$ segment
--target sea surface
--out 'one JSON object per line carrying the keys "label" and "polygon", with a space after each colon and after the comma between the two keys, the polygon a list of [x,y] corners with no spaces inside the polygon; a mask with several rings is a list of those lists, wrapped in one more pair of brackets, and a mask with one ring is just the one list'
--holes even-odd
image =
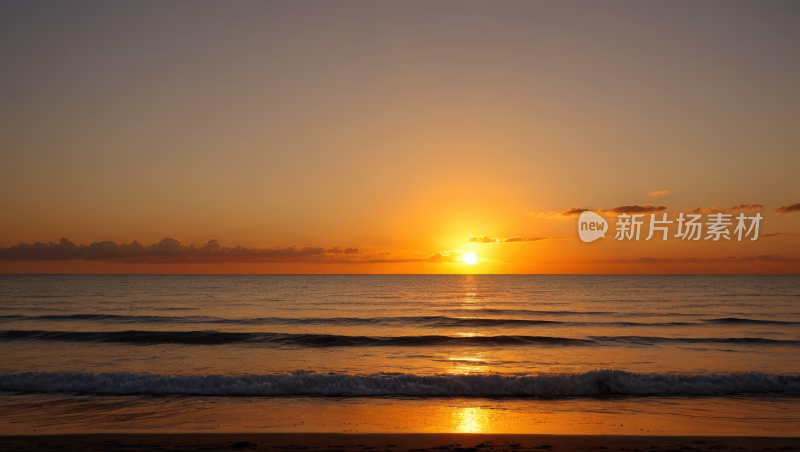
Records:
{"label": "sea surface", "polygon": [[431,431],[654,434],[745,434],[796,435],[800,428],[800,276],[391,275],[387,276],[153,275],[0,275],[0,433],[130,430],[355,431]]}

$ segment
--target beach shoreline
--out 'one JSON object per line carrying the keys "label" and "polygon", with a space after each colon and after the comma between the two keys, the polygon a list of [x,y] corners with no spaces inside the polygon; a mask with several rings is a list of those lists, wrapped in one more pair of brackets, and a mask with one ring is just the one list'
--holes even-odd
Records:
{"label": "beach shoreline", "polygon": [[0,449],[24,451],[33,450],[77,450],[86,451],[121,450],[271,450],[336,451],[340,452],[361,451],[419,452],[426,451],[449,452],[530,451],[539,450],[566,451],[591,450],[626,451],[656,450],[660,451],[789,450],[800,449],[800,437],[676,436],[565,435],[512,434],[424,433],[370,433],[358,434],[336,433],[94,433],[96,434],[8,435],[0,437]]}

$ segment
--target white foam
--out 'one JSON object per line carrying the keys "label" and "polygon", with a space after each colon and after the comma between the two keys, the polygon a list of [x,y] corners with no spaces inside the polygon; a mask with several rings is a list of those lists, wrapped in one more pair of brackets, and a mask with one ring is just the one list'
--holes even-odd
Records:
{"label": "white foam", "polygon": [[147,394],[170,395],[237,396],[311,395],[330,396],[385,396],[394,395],[427,397],[438,396],[478,396],[557,397],[609,395],[675,395],[680,394],[703,395],[728,395],[746,393],[777,393],[800,392],[800,375],[775,375],[753,372],[710,375],[639,374],[611,370],[597,370],[586,373],[525,376],[474,375],[419,376],[415,375],[375,375],[319,374],[300,371],[285,374],[224,376],[212,375],[159,375],[147,373],[114,372],[102,373],[54,372],[36,372],[12,374],[0,374],[0,390],[43,392],[74,392],[98,394]]}

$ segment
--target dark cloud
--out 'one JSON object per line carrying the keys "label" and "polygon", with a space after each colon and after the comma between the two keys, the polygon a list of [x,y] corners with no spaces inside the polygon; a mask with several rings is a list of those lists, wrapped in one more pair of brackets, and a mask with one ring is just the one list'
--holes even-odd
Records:
{"label": "dark cloud", "polygon": [[774,209],[774,213],[779,214],[785,214],[797,212],[800,212],[800,202],[780,207]]}
{"label": "dark cloud", "polygon": [[627,214],[654,213],[662,212],[666,210],[666,206],[656,206],[648,204],[643,205],[627,205],[619,206],[609,209],[602,209],[596,212],[602,215],[607,214]]}
{"label": "dark cloud", "polygon": [[[655,206],[648,204],[644,205],[626,205],[614,207],[610,209],[601,209],[594,212],[605,216],[621,214],[625,213],[629,214],[650,213],[654,213],[666,211],[666,206]],[[583,208],[573,207],[573,208],[561,211],[557,211],[546,213],[531,213],[532,216],[550,218],[568,218],[580,215],[583,212],[593,210],[588,208]]]}
{"label": "dark cloud", "polygon": [[363,255],[358,248],[347,248],[335,247],[328,249],[320,247],[299,247],[295,246],[267,248],[224,247],[215,238],[199,246],[182,244],[178,239],[166,238],[157,243],[146,246],[135,241],[129,244],[119,244],[109,241],[98,242],[87,245],[77,245],[63,237],[58,243],[53,242],[28,244],[23,244],[0,249],[0,261],[66,261],[70,260],[97,261],[102,260],[134,264],[141,263],[159,264],[164,263],[210,263],[214,264],[229,263],[299,263],[322,264],[369,264],[392,263],[449,263],[458,262],[458,251],[440,251],[427,256],[419,252],[417,256],[392,258],[390,253],[386,252],[375,255]]}
{"label": "dark cloud", "polygon": [[715,206],[708,208],[699,207],[685,212],[691,214],[709,214],[724,213],[747,212],[760,212],[764,210],[763,205],[757,204],[738,204],[734,206],[725,208],[726,207]]}
{"label": "dark cloud", "polygon": [[346,254],[354,254],[359,252],[358,248],[351,248],[341,249],[341,248],[337,246],[333,248],[325,251],[326,253],[337,254],[341,253]]}
{"label": "dark cloud", "polygon": [[590,261],[591,264],[696,264],[719,263],[748,263],[752,262],[769,263],[795,263],[800,262],[800,257],[784,257],[776,254],[774,255],[765,255],[745,257],[700,258],[698,257],[674,258],[658,258],[644,257],[636,259],[616,259],[598,260]]}
{"label": "dark cloud", "polygon": [[726,208],[726,212],[760,212],[764,210],[764,206],[759,204],[738,204],[727,209]]}
{"label": "dark cloud", "polygon": [[516,237],[511,237],[503,240],[504,243],[526,242],[533,242],[537,241],[546,240],[549,238],[547,237],[536,237],[532,238]]}
{"label": "dark cloud", "polygon": [[113,260],[125,262],[174,263],[280,262],[324,260],[328,255],[349,254],[358,254],[358,248],[349,248],[343,249],[336,247],[327,250],[321,247],[301,247],[291,246],[283,248],[277,247],[264,249],[237,247],[223,247],[215,238],[199,246],[182,244],[178,239],[166,238],[157,243],[147,246],[134,241],[129,244],[117,244],[111,241],[103,241],[85,245],[77,245],[63,237],[58,243],[53,242],[28,244],[22,243],[18,245],[0,249],[0,260],[13,261],[52,261],[75,260]]}
{"label": "dark cloud", "polygon": [[763,234],[759,236],[763,238],[766,237],[772,237],[786,235],[790,235],[790,234],[783,232],[775,232],[777,233]]}
{"label": "dark cloud", "polygon": [[469,237],[468,238],[468,242],[471,243],[497,243],[499,239],[482,236],[471,236]]}
{"label": "dark cloud", "polygon": [[562,211],[558,213],[558,215],[563,216],[576,216],[585,211],[591,210],[588,208],[581,208],[573,207],[573,208]]}

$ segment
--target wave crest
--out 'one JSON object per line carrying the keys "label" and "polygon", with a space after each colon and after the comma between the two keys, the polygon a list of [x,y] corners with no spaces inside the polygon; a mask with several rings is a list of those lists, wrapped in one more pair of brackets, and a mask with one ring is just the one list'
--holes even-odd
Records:
{"label": "wave crest", "polygon": [[98,394],[196,395],[203,396],[285,396],[289,395],[318,396],[402,396],[435,397],[470,396],[555,398],[613,395],[730,395],[748,393],[800,393],[800,375],[778,375],[753,372],[707,375],[640,374],[613,370],[596,370],[579,374],[555,374],[528,376],[466,375],[419,376],[406,374],[398,375],[379,375],[321,374],[298,371],[286,374],[225,376],[213,375],[162,375],[146,373],[116,372],[98,373],[60,372],[33,372],[13,374],[0,374],[0,389],[12,391],[39,392],[72,392]]}
{"label": "wave crest", "polygon": [[253,333],[243,332],[193,331],[161,331],[137,330],[98,332],[72,331],[0,330],[0,341],[14,341],[23,340],[120,343],[146,345],[171,344],[198,345],[251,344],[303,347],[377,347],[384,346],[407,347],[440,346],[565,346],[624,345],[649,346],[660,344],[730,344],[772,346],[800,346],[800,341],[742,337],[680,338],[641,336],[591,336],[587,338],[572,338],[544,336],[509,335],[487,336],[444,336],[440,335],[379,337],[375,336],[354,336],[323,334]]}

